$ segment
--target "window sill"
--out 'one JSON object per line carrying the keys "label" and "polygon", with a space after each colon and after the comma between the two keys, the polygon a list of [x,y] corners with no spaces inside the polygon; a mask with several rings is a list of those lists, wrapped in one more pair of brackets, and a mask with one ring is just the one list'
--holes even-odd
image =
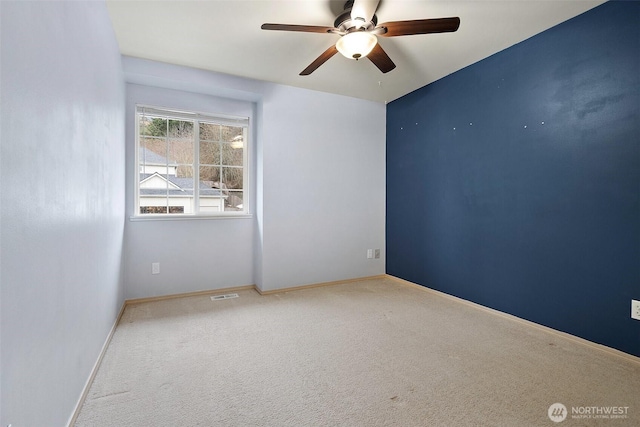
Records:
{"label": "window sill", "polygon": [[143,216],[130,216],[129,220],[133,222],[158,221],[174,221],[197,220],[215,220],[238,219],[249,219],[253,218],[253,214],[239,214],[217,215],[174,215],[160,214],[156,215],[150,214]]}

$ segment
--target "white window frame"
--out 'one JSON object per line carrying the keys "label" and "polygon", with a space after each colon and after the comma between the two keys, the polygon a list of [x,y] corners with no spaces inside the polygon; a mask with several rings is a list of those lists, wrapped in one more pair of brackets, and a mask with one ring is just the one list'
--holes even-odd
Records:
{"label": "white window frame", "polygon": [[[140,104],[136,104],[134,121],[135,135],[134,193],[134,213],[130,220],[161,220],[223,218],[251,218],[250,191],[250,152],[251,142],[250,121],[249,117],[236,116],[188,111]],[[139,161],[140,147],[140,117],[144,115],[162,118],[170,120],[184,120],[194,122],[194,136],[193,183],[194,213],[174,213],[144,214],[140,213],[140,165]],[[200,212],[199,184],[200,180],[200,158],[199,154],[200,142],[200,122],[210,124],[227,126],[242,127],[244,139],[243,154],[243,207],[242,211]]]}

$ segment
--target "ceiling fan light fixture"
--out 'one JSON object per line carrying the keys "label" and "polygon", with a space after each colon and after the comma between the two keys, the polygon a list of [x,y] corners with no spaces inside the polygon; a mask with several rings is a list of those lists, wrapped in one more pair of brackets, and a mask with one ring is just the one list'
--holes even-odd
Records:
{"label": "ceiling fan light fixture", "polygon": [[336,47],[342,55],[350,59],[359,59],[365,57],[370,53],[377,43],[377,39],[375,35],[364,31],[354,31],[341,37],[336,44]]}

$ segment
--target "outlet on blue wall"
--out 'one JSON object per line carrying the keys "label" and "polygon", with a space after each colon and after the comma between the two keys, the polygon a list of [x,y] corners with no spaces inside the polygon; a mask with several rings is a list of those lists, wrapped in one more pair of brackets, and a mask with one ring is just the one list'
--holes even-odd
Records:
{"label": "outlet on blue wall", "polygon": [[387,273],[639,356],[640,352],[640,322],[629,318],[630,299],[640,299],[640,1],[607,3],[390,103],[387,108]]}

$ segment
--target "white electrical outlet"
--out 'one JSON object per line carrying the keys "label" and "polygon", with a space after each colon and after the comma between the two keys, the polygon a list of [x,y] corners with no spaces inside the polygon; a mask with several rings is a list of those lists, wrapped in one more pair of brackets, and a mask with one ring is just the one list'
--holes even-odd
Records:
{"label": "white electrical outlet", "polygon": [[160,272],[160,264],[159,262],[155,262],[153,263],[152,264],[152,274],[159,274]]}
{"label": "white electrical outlet", "polygon": [[631,309],[631,316],[633,319],[640,320],[640,301],[636,300],[632,300]]}
{"label": "white electrical outlet", "polygon": [[373,257],[373,249],[367,249],[367,259],[372,259]]}
{"label": "white electrical outlet", "polygon": [[380,257],[380,249],[375,249],[374,252],[374,258],[379,259]]}

